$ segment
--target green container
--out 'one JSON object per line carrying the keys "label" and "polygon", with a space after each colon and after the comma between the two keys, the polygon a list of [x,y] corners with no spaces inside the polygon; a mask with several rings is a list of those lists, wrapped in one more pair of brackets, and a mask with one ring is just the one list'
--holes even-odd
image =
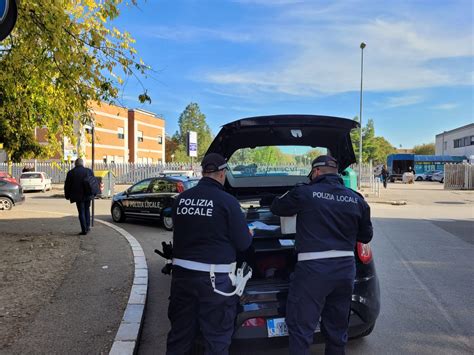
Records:
{"label": "green container", "polygon": [[354,170],[350,168],[346,168],[341,174],[341,176],[343,180],[345,186],[354,190],[355,191],[357,191],[357,175]]}

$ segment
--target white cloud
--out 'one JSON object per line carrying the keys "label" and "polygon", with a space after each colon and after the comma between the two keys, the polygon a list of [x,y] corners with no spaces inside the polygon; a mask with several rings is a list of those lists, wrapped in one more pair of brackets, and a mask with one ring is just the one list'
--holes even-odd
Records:
{"label": "white cloud", "polygon": [[437,105],[431,107],[432,109],[441,110],[451,110],[458,107],[459,105],[455,103],[446,103]]}
{"label": "white cloud", "polygon": [[207,39],[208,40],[222,40],[232,42],[247,42],[253,40],[251,34],[239,32],[237,29],[232,31],[206,28],[190,26],[169,27],[167,26],[155,26],[146,29],[145,34],[148,36],[156,38],[177,41],[190,41]]}
{"label": "white cloud", "polygon": [[[428,18],[422,13],[399,14],[394,9],[387,9],[388,15],[380,9],[374,10],[385,14],[378,17],[364,12],[359,19],[358,13],[347,8],[347,2],[334,2],[322,6],[305,4],[282,10],[275,21],[266,24],[262,21],[258,27],[250,26],[244,31],[238,31],[246,39],[264,43],[271,43],[283,54],[253,67],[234,67],[226,69],[210,70],[204,74],[205,81],[242,90],[242,89],[265,92],[274,92],[295,95],[313,95],[319,93],[330,94],[358,90],[360,83],[360,53],[359,44],[362,40],[367,43],[364,53],[364,90],[379,91],[392,91],[456,85],[472,85],[472,61],[469,70],[453,65],[448,61],[460,58],[473,58],[473,30],[468,26],[461,30],[446,23],[448,16],[442,20]],[[350,2],[355,10],[354,3]]]}
{"label": "white cloud", "polygon": [[424,99],[422,96],[414,95],[404,95],[406,96],[389,97],[387,101],[383,106],[385,106],[385,108],[391,108],[414,105],[420,103],[424,101]]}

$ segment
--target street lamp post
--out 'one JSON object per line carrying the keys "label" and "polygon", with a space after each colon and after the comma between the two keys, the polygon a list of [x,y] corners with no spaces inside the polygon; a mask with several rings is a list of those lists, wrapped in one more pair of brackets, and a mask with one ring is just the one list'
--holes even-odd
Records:
{"label": "street lamp post", "polygon": [[[91,121],[91,125],[92,143],[92,156],[91,169],[94,174],[95,156],[95,122],[93,121]],[[92,228],[94,226],[95,212],[95,196],[93,196],[92,201],[92,213],[91,224]]]}
{"label": "street lamp post", "polygon": [[365,42],[361,42],[360,46],[361,50],[361,73],[360,94],[360,113],[359,117],[360,129],[359,150],[359,165],[358,184],[358,188],[360,189],[361,188],[362,166],[362,118],[363,88],[363,50],[366,46]]}

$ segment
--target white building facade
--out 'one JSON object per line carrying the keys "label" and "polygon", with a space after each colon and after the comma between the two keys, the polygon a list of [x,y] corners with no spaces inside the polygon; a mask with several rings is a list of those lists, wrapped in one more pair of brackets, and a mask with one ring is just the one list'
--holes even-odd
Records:
{"label": "white building facade", "polygon": [[474,123],[451,130],[436,135],[435,152],[436,155],[442,155],[465,156],[472,162],[474,159]]}

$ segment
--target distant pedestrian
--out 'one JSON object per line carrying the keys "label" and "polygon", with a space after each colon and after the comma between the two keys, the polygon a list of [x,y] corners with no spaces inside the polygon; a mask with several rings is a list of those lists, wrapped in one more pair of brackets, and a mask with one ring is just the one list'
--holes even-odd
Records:
{"label": "distant pedestrian", "polygon": [[90,209],[91,199],[95,197],[88,184],[88,177],[94,177],[92,170],[88,168],[84,167],[83,159],[80,158],[75,161],[75,167],[68,172],[64,186],[65,198],[72,203],[76,203],[81,229],[80,235],[86,235],[90,230]]}
{"label": "distant pedestrian", "polygon": [[382,180],[384,188],[387,188],[387,184],[389,175],[389,173],[387,169],[386,165],[383,165],[381,173]]}

